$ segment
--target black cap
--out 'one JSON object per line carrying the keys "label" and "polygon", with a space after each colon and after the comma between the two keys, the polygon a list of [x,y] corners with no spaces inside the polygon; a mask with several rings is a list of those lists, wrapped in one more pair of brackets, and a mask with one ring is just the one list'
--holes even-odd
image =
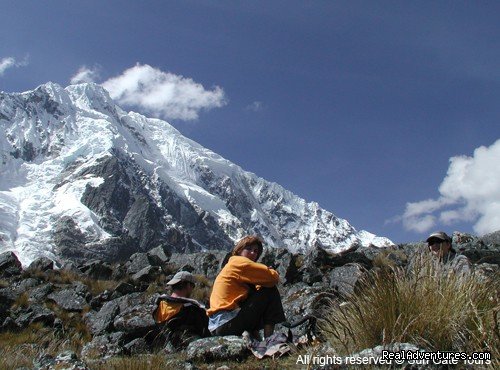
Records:
{"label": "black cap", "polygon": [[430,235],[427,239],[426,241],[429,242],[434,239],[438,239],[444,241],[451,242],[452,240],[445,232],[439,231],[440,232],[435,232]]}

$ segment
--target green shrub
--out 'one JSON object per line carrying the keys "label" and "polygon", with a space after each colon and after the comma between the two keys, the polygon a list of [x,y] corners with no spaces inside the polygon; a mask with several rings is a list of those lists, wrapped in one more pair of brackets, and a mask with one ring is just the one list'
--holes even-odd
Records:
{"label": "green shrub", "polygon": [[499,359],[499,313],[500,309],[499,300],[500,280],[498,275],[493,277],[489,282],[479,279],[472,274],[458,275],[446,270],[427,258],[416,262],[412,269],[390,268],[383,269],[362,281],[360,291],[347,297],[347,301],[340,305],[332,303],[319,323],[324,335],[335,348],[342,352],[350,353],[375,346],[398,342],[410,342],[430,350],[475,352],[480,351],[489,351],[493,358]]}

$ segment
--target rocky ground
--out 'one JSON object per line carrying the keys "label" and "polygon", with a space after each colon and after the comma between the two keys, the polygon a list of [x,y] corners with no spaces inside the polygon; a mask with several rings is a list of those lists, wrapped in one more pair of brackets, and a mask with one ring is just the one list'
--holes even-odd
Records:
{"label": "rocky ground", "polygon": [[[163,245],[144,253],[136,253],[123,263],[110,264],[100,260],[94,260],[83,263],[68,262],[61,266],[54,266],[54,262],[45,258],[37,259],[24,270],[13,252],[6,252],[0,255],[0,368],[49,369],[71,368],[76,369],[100,369],[118,363],[117,368],[123,367],[123,362],[143,364],[128,368],[140,369],[153,368],[152,361],[159,361],[158,368],[169,368],[168,361],[177,361],[174,367],[200,368],[226,366],[237,363],[248,368],[281,368],[295,365],[298,355],[317,352],[319,347],[325,353],[335,351],[321,343],[321,333],[304,325],[293,329],[294,339],[309,343],[301,349],[294,349],[294,355],[278,360],[253,361],[244,338],[211,338],[200,341],[181,353],[175,353],[165,357],[166,349],[154,347],[153,333],[157,327],[152,316],[156,300],[160,294],[168,292],[165,282],[180,269],[195,273],[199,283],[195,292],[195,298],[207,304],[212,283],[227,255],[224,250],[192,254],[173,254]],[[341,302],[344,295],[355,292],[358,280],[372,271],[388,266],[405,266],[413,253],[425,246],[421,243],[394,246],[383,249],[373,248],[355,248],[340,254],[330,254],[318,248],[304,255],[277,249],[267,250],[261,258],[262,262],[277,269],[281,277],[280,291],[288,321],[294,322],[308,315],[320,317],[328,301]],[[481,238],[456,232],[453,237],[454,248],[468,256],[476,269],[487,273],[498,272],[500,260],[500,231]]]}

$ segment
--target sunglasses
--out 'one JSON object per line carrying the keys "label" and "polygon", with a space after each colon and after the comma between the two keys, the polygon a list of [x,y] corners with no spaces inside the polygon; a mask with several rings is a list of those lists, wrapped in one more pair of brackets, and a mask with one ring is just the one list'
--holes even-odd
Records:
{"label": "sunglasses", "polygon": [[445,241],[441,240],[439,240],[435,239],[437,240],[432,240],[428,242],[428,245],[431,246],[443,243]]}

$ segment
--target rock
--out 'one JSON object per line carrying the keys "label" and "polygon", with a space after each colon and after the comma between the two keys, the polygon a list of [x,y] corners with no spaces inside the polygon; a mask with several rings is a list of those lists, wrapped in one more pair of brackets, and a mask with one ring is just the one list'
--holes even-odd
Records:
{"label": "rock", "polygon": [[339,267],[345,265],[349,263],[356,263],[361,265],[367,269],[370,269],[372,266],[372,262],[375,257],[381,249],[373,247],[361,247],[355,246],[348,250],[344,251],[340,253],[331,255],[329,261],[332,267]]}
{"label": "rock", "polygon": [[135,286],[131,284],[124,282],[120,282],[115,289],[115,292],[117,292],[121,294],[122,295],[124,295],[132,293],[137,292],[137,290]]}
{"label": "rock", "polygon": [[47,354],[42,355],[32,362],[35,370],[91,370],[84,362],[78,359],[77,355],[72,351],[66,351],[59,354],[55,357],[53,357]]}
{"label": "rock", "polygon": [[156,307],[148,304],[143,304],[130,307],[120,312],[114,320],[113,325],[116,330],[128,333],[135,338],[142,336],[155,329],[157,325],[153,318],[152,313]]}
{"label": "rock", "polygon": [[132,307],[142,305],[144,304],[146,299],[145,298],[143,294],[139,293],[132,293],[121,297],[117,298],[114,300],[118,303],[120,310],[120,312],[123,312],[128,309]]}
{"label": "rock", "polygon": [[91,308],[95,310],[99,310],[105,303],[111,300],[112,293],[108,290],[105,290],[105,291],[99,294],[91,299],[90,304]]}
{"label": "rock", "polygon": [[[320,317],[329,303],[337,300],[337,293],[334,289],[330,289],[322,285],[318,284],[311,286],[309,286],[303,283],[301,284],[296,284],[289,289],[287,293],[282,296],[282,301],[286,319],[291,323],[297,322],[307,316]],[[305,323],[291,330],[294,337],[295,338],[302,336],[307,329],[306,323]],[[313,334],[318,337],[317,330]]]}
{"label": "rock", "polygon": [[0,289],[0,322],[3,322],[8,316],[12,305],[16,300],[18,296],[12,289],[8,288],[4,288]]}
{"label": "rock", "polygon": [[29,292],[28,298],[30,302],[42,302],[49,294],[53,292],[54,288],[54,285],[50,283],[47,283],[33,289]]}
{"label": "rock", "polygon": [[54,269],[54,261],[46,257],[39,257],[32,262],[27,269],[27,271],[33,272],[34,271],[41,271],[43,272]]}
{"label": "rock", "polygon": [[134,253],[130,258],[124,266],[128,275],[133,275],[145,268],[148,267],[152,266],[149,259],[147,254],[145,253]]}
{"label": "rock", "polygon": [[452,246],[456,252],[465,255],[471,262],[476,264],[485,263],[500,264],[500,245],[497,244],[495,233],[485,237],[488,243],[485,243],[483,239],[477,237],[466,233],[454,232],[452,238]]}
{"label": "rock", "polygon": [[85,236],[76,223],[70,216],[63,216],[55,222],[53,236],[54,245],[57,245],[63,258],[74,259],[79,259],[84,257],[83,253],[85,242],[87,241]]}
{"label": "rock", "polygon": [[[12,317],[7,317],[0,326],[0,331],[15,331],[21,329],[17,324],[14,319],[10,318]],[[0,321],[1,323],[1,319]]]}
{"label": "rock", "polygon": [[131,278],[134,282],[139,283],[143,282],[144,283],[149,283],[154,281],[160,276],[161,272],[161,271],[160,267],[154,266],[147,266],[138,272],[134,274]]}
{"label": "rock", "polygon": [[39,322],[43,323],[48,326],[52,326],[56,317],[54,313],[49,309],[39,305],[35,304],[27,308],[22,314],[18,314],[15,320],[16,325],[20,328],[24,328],[34,323]]}
{"label": "rock", "polygon": [[355,287],[360,278],[364,276],[367,270],[359,264],[355,263],[349,263],[343,266],[334,268],[330,274],[330,286],[336,288],[341,295],[344,296],[354,293]]}
{"label": "rock", "polygon": [[106,359],[115,356],[119,356],[125,354],[125,350],[123,347],[126,338],[126,334],[122,332],[116,332],[110,334],[95,336],[92,341],[84,345],[81,352],[81,355],[84,360],[97,359]]}
{"label": "rock", "polygon": [[316,283],[322,283],[324,279],[324,275],[319,268],[316,267],[311,265],[307,265],[299,269],[299,272],[301,276],[301,280],[305,283],[309,285],[312,285]]}
{"label": "rock", "polygon": [[162,264],[168,262],[171,256],[171,251],[174,247],[163,244],[159,246],[155,248],[154,248],[147,252],[148,257],[156,256],[161,262]]}
{"label": "rock", "polygon": [[[299,280],[300,280],[300,276],[299,271],[297,267],[298,261],[297,263],[298,256],[292,254],[287,250],[283,248],[267,248],[261,258],[261,262],[276,269],[280,276],[281,281],[285,284],[291,284]],[[315,278],[311,279],[306,278],[306,280],[311,281],[311,284],[315,282]]]}
{"label": "rock", "polygon": [[186,350],[187,358],[188,361],[199,361],[206,362],[230,360],[237,361],[247,358],[250,353],[246,342],[242,337],[236,336],[225,336],[223,337],[215,337],[205,338],[194,341],[189,344]]}
{"label": "rock", "polygon": [[215,279],[221,268],[220,265],[223,258],[226,252],[222,251],[212,251],[210,252],[203,252],[187,254],[177,253],[173,253],[169,261],[169,265],[173,271],[178,271],[176,270],[188,271],[194,274],[202,275],[206,276],[209,280]]}
{"label": "rock", "polygon": [[323,282],[324,275],[323,271],[331,268],[331,264],[330,260],[331,256],[330,254],[320,247],[313,248],[303,257],[301,266],[298,272],[301,277],[301,281],[309,285]]}
{"label": "rock", "polygon": [[84,319],[92,335],[99,335],[103,334],[109,330],[113,329],[113,322],[120,309],[118,303],[115,301],[111,301],[104,304],[98,312],[92,311],[85,315]]}
{"label": "rock", "polygon": [[81,312],[84,308],[88,306],[88,303],[83,292],[77,288],[79,287],[72,287],[63,290],[54,292],[48,295],[47,298],[54,301],[57,305],[68,311],[77,311]]}
{"label": "rock", "polygon": [[143,354],[148,352],[148,345],[144,339],[145,338],[137,338],[124,345],[124,350],[130,355],[134,355]]}
{"label": "rock", "polygon": [[20,281],[14,285],[13,290],[19,295],[24,293],[37,286],[41,284],[40,280],[33,278],[27,278]]}
{"label": "rock", "polygon": [[110,264],[99,260],[94,260],[83,265],[80,269],[85,275],[93,279],[98,280],[109,280],[113,273],[113,269]]}
{"label": "rock", "polygon": [[[386,345],[380,345],[370,349],[366,349],[361,351],[357,353],[351,354],[347,357],[364,359],[365,358],[383,358],[383,351],[387,351],[392,353],[413,352],[425,352],[427,351],[415,345],[408,343],[393,343]],[[398,363],[399,367],[404,364],[400,364]],[[408,362],[406,361],[403,363],[408,364]],[[430,361],[430,365],[432,365],[432,361]],[[427,366],[423,367],[427,369]]]}
{"label": "rock", "polygon": [[17,257],[13,252],[10,251],[0,254],[0,276],[7,277],[13,276],[20,275],[22,271],[22,267],[21,263]]}
{"label": "rock", "polygon": [[[321,362],[323,358],[325,362],[329,359],[333,359],[339,357],[338,351],[333,348],[329,342],[325,342],[313,347],[312,346],[313,352]],[[311,360],[303,355],[301,356],[297,358],[298,364],[307,365],[307,369],[314,370],[337,370],[340,368],[339,364],[332,364],[328,363],[322,364],[323,363],[315,364],[311,364]],[[333,360],[330,361],[333,362]]]}
{"label": "rock", "polygon": [[[397,363],[393,360],[391,366],[387,363],[376,366],[373,362],[376,358],[379,362],[383,357],[383,351],[387,351],[392,353],[410,352],[426,352],[413,344],[403,343],[396,343],[383,346],[378,346],[370,349],[366,349],[356,353],[345,356],[340,356],[336,350],[328,343],[324,343],[314,348],[315,356],[320,359],[329,360],[331,362],[311,364],[306,357],[302,356],[301,360],[303,364],[307,364],[311,370],[333,370],[357,368],[374,368],[378,369],[393,368],[415,370],[433,368],[431,360],[426,366],[419,365],[419,361],[412,361],[411,365],[406,362]],[[369,365],[362,361],[371,361]],[[436,364],[434,368],[443,368]],[[349,357],[349,362],[345,361]],[[359,361],[358,366],[354,366]]]}
{"label": "rock", "polygon": [[71,261],[67,261],[63,263],[60,270],[61,272],[64,271],[73,273],[80,276],[84,276],[83,275],[79,268],[78,268],[76,263]]}
{"label": "rock", "polygon": [[114,267],[111,279],[115,281],[119,281],[125,278],[126,278],[127,274],[126,268],[125,266],[120,264],[120,265]]}
{"label": "rock", "polygon": [[488,246],[494,247],[498,249],[500,249],[500,230],[498,230],[498,231],[484,235],[481,239],[484,244]]}

